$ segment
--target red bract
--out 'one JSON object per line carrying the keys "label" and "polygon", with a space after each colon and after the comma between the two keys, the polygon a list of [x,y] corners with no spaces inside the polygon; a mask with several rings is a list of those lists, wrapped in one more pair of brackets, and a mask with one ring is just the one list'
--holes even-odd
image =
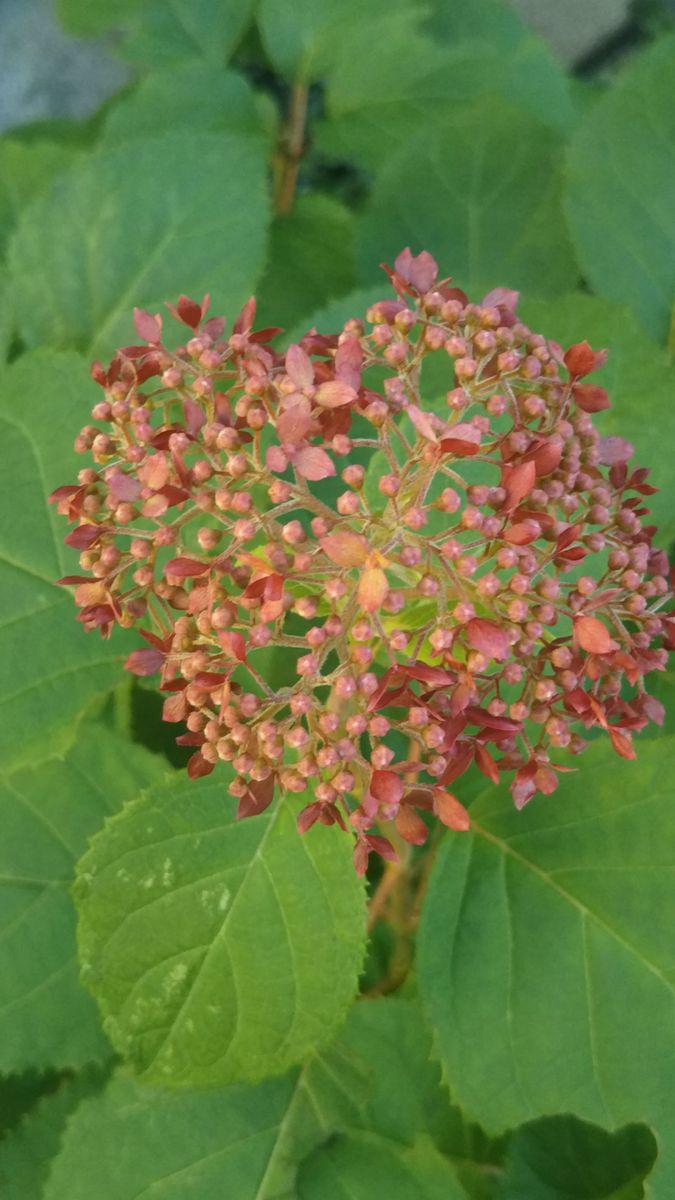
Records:
{"label": "red bract", "polygon": [[[599,728],[622,757],[634,757],[632,735],[664,713],[646,691],[645,676],[664,667],[675,638],[666,556],[652,547],[647,470],[628,468],[633,449],[622,437],[599,437],[590,416],[610,403],[604,388],[579,381],[603,365],[605,354],[582,342],[564,352],[518,320],[516,292],[496,288],[477,305],[443,279],[430,255],[404,251],[388,271],[398,299],[381,301],[332,337],[311,332],[282,354],[269,345],[278,330],[254,331],[255,302],[248,302],[228,335],[222,318],[205,319],[209,303],[183,297],[169,310],[189,332],[189,341],[174,351],[162,343],[162,318],[136,309],[134,326],[143,345],[128,346],[91,373],[103,391],[75,445],[94,462],[51,498],[75,527],[65,540],[80,553],[81,574],[68,575],[85,629],[137,626],[150,646],[132,651],[125,666],[138,676],[159,672],[166,720],[188,725],[179,742],[194,747],[187,773],[198,779],[222,761],[231,764],[238,816],[255,816],[271,804],[276,790],[308,796],[297,826],[336,825],[354,836],[356,867],[363,872],[371,852],[391,858],[392,843],[372,829],[389,820],[407,842],[421,846],[434,816],[455,831],[467,829],[470,818],[453,788],[473,764],[492,784],[507,776],[517,807],[557,788],[557,751],[582,751],[580,730]],[[447,394],[442,413],[420,393],[420,363],[430,354],[446,366]],[[291,673],[278,689],[266,680],[262,653],[280,647]]]}

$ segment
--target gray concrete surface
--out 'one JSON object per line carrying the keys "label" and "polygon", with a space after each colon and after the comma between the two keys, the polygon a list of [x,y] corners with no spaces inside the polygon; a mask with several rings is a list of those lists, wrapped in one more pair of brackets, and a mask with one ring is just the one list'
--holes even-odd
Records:
{"label": "gray concrete surface", "polygon": [[48,117],[86,117],[125,82],[128,76],[127,67],[112,56],[108,47],[98,42],[84,42],[66,36],[58,24],[51,0],[0,0],[0,130]]}

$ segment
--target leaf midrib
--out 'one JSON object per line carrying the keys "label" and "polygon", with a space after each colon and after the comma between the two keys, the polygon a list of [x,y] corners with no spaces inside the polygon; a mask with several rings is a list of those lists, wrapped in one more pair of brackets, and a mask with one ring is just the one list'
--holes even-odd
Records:
{"label": "leaf midrib", "polygon": [[590,918],[607,934],[632,955],[652,974],[663,984],[669,993],[675,997],[675,988],[656,964],[652,963],[630,942],[617,930],[610,925],[602,916],[556,882],[549,874],[502,839],[474,821],[472,827],[474,833],[483,838],[530,871],[541,881],[555,892],[564,900],[578,910],[584,919]]}

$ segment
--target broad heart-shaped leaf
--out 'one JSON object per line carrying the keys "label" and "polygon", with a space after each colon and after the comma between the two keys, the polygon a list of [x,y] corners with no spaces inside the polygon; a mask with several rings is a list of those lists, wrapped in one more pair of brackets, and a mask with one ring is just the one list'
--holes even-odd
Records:
{"label": "broad heart-shaped leaf", "polygon": [[364,888],[353,872],[350,840],[338,830],[318,827],[305,837],[296,832],[294,807],[280,802],[258,817],[237,821],[225,771],[217,771],[211,778],[156,788],[126,809],[101,832],[80,864],[78,876],[79,942],[83,976],[100,1003],[111,1042],[147,1080],[198,1086],[280,1073],[330,1039],[354,995],[364,946]]}
{"label": "broad heart-shaped leaf", "polygon": [[524,301],[520,310],[532,329],[556,340],[566,347],[586,339],[595,349],[608,348],[610,353],[606,366],[590,380],[607,388],[612,404],[611,408],[594,416],[593,420],[603,435],[618,435],[629,441],[637,451],[630,463],[651,468],[650,482],[661,490],[658,494],[645,498],[654,522],[659,528],[659,541],[666,547],[675,537],[675,486],[673,481],[672,456],[675,439],[675,372],[666,353],[646,333],[630,309],[597,297],[576,293],[550,301]]}
{"label": "broad heart-shaped leaf", "polygon": [[570,1116],[558,1116],[532,1122],[516,1130],[510,1142],[507,1162],[499,1193],[499,1200],[586,1200],[641,1200],[644,1195],[643,1183],[657,1157],[657,1145],[652,1133],[643,1125],[629,1125],[612,1134]]}
{"label": "broad heart-shaped leaf", "polygon": [[259,1086],[242,1085],[196,1091],[150,1088],[120,1073],[100,1097],[83,1102],[69,1122],[42,1200],[139,1200],[146,1196],[156,1200],[266,1200],[264,1178],[294,1092],[293,1076],[263,1081]]}
{"label": "broad heart-shaped leaf", "polygon": [[89,1061],[107,1059],[110,1053],[93,1000],[80,983],[75,940],[75,913],[70,895],[75,863],[87,845],[87,840],[122,803],[165,772],[165,763],[93,722],[83,722],[73,731],[74,742],[64,756],[35,756],[33,763],[0,777],[0,803],[3,835],[0,852],[0,1071],[13,1072],[34,1069],[78,1067]]}
{"label": "broad heart-shaped leaf", "polygon": [[52,1161],[57,1155],[68,1118],[74,1112],[81,1100],[99,1090],[104,1078],[99,1070],[89,1069],[70,1079],[63,1080],[56,1090],[44,1096],[14,1131],[0,1141],[0,1193],[4,1200],[43,1200],[43,1189],[51,1169]]}
{"label": "broad heart-shaped leaf", "polygon": [[247,80],[237,72],[191,59],[152,72],[139,82],[133,92],[125,95],[109,108],[102,132],[101,145],[112,147],[135,138],[163,134],[167,129],[201,131],[219,130],[251,136],[271,137],[274,130],[274,120],[270,113],[264,96],[256,95]]}
{"label": "broad heart-shaped leaf", "polygon": [[466,1200],[466,1194],[448,1160],[438,1153],[430,1142],[423,1140],[412,1149],[370,1133],[353,1133],[341,1136],[315,1151],[302,1166],[299,1173],[297,1196],[300,1200],[370,1200],[374,1197],[386,1197],[390,1200],[461,1200]]}
{"label": "broad heart-shaped leaf", "polygon": [[[334,50],[326,82],[326,119],[319,123],[314,134],[319,147],[334,158],[354,160],[369,171],[383,166],[397,147],[409,140],[419,140],[419,130],[433,124],[453,120],[458,106],[487,95],[516,106],[559,134],[571,127],[577,115],[568,77],[541,40],[521,27],[522,35],[512,46],[502,48],[491,34],[486,41],[467,30],[444,42],[434,15],[429,31],[420,26],[419,16],[406,10],[388,24],[386,39],[378,40],[378,55],[373,59],[371,47],[377,35],[377,24],[348,26]],[[438,5],[461,16],[456,5]]]}
{"label": "broad heart-shaped leaf", "polygon": [[665,341],[675,296],[675,156],[671,151],[675,134],[675,107],[672,103],[672,81],[675,70],[675,34],[658,41],[631,64],[607,93],[585,114],[568,151],[566,208],[572,235],[583,274],[598,293],[632,306],[654,338]]}
{"label": "broad heart-shaped leaf", "polygon": [[298,197],[290,213],[276,218],[271,228],[268,264],[257,289],[257,325],[280,325],[286,330],[306,318],[322,305],[349,292],[356,284],[353,215],[338,201],[331,197],[317,193]]}
{"label": "broad heart-shaped leaf", "polygon": [[135,0],[119,50],[120,54],[130,62],[155,69],[160,66],[196,56],[214,65],[221,65],[229,60],[245,32],[251,18],[254,0]]}
{"label": "broad heart-shaped leaf", "polygon": [[675,1026],[675,949],[672,923],[660,915],[670,913],[675,896],[675,825],[672,782],[664,768],[674,760],[675,739],[642,742],[636,764],[617,759],[605,743],[595,743],[585,754],[578,774],[565,776],[554,796],[534,801],[520,814],[503,794],[489,791],[472,806],[472,833],[447,838],[436,863],[424,909],[419,948],[419,984],[437,1035],[439,1049],[457,1101],[489,1128],[504,1128],[545,1114],[568,1111],[606,1127],[641,1120],[653,1127],[661,1148],[649,1194],[655,1200],[668,1200],[675,1187],[675,1142],[673,1030]]}
{"label": "broad heart-shaped leaf", "polygon": [[373,192],[360,223],[359,255],[364,281],[372,281],[376,264],[384,260],[390,263],[402,248],[409,244],[414,252],[429,249],[438,261],[443,275],[451,273],[458,284],[480,299],[481,292],[497,285],[526,289],[530,295],[554,295],[575,285],[577,273],[562,221],[558,146],[552,133],[517,110],[488,98],[454,112],[452,117],[426,129],[424,138],[412,140],[390,159],[377,178]]}
{"label": "broad heart-shaped leaf", "polygon": [[3,666],[0,690],[0,760],[5,770],[18,756],[31,758],[33,743],[43,748],[54,730],[64,725],[97,695],[120,680],[125,638],[115,635],[108,641],[84,632],[76,619],[72,599],[64,588],[55,586],[56,579],[77,570],[77,554],[61,544],[69,526],[47,503],[47,496],[56,486],[74,481],[78,461],[72,450],[72,437],[86,421],[98,391],[78,355],[41,352],[25,355],[0,374],[0,420],[4,469],[0,475],[0,508],[4,517],[0,534],[0,657]]}
{"label": "broad heart-shaped leaf", "polygon": [[264,154],[262,141],[228,134],[182,132],[144,139],[92,157],[58,177],[50,191],[28,207],[10,242],[9,260],[18,329],[29,346],[44,342],[75,346],[102,356],[135,339],[131,314],[134,305],[154,311],[183,292],[199,299],[210,290],[215,312],[227,311],[231,318],[254,288],[263,263],[268,218]]}
{"label": "broad heart-shaped leaf", "polygon": [[[334,1043],[314,1053],[302,1067],[282,1079],[249,1086],[235,1085],[206,1091],[158,1090],[119,1075],[110,1085],[104,1097],[83,1103],[68,1129],[45,1200],[79,1200],[96,1179],[95,1200],[133,1200],[142,1188],[160,1199],[209,1200],[227,1194],[245,1200],[297,1200],[296,1179],[300,1161],[335,1133],[351,1129],[390,1138],[397,1154],[414,1144],[420,1135],[434,1138],[439,1151],[452,1157],[497,1163],[499,1159],[478,1158],[477,1151],[485,1142],[479,1131],[462,1124],[439,1085],[439,1065],[429,1061],[430,1038],[416,1002],[379,999],[355,1004]],[[108,1172],[102,1169],[120,1145],[124,1147],[121,1169]],[[468,1165],[456,1165],[464,1180]],[[484,1196],[467,1185],[468,1195]]]}

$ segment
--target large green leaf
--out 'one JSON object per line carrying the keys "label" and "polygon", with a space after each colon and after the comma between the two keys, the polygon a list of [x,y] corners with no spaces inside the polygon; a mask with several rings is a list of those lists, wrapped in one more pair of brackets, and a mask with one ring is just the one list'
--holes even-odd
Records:
{"label": "large green leaf", "polygon": [[11,137],[0,138],[0,250],[4,250],[9,235],[27,205],[47,188],[55,176],[69,167],[81,154],[80,148],[67,142],[44,140],[24,141]]}
{"label": "large green leaf", "polygon": [[101,142],[107,147],[115,146],[132,138],[160,135],[168,129],[175,133],[180,130],[205,131],[218,130],[251,136],[270,136],[273,131],[273,122],[263,96],[256,95],[246,79],[235,71],[189,59],[181,63],[152,72],[139,83],[135,90],[110,107],[103,128]]}
{"label": "large green leaf", "polygon": [[495,42],[466,38],[441,49],[438,38],[432,42],[410,24],[410,16],[393,28],[374,60],[370,49],[378,30],[353,27],[348,41],[342,41],[332,63],[326,86],[326,119],[319,123],[314,134],[319,148],[331,157],[357,161],[365,169],[381,168],[402,143],[419,140],[420,128],[426,136],[430,125],[454,121],[457,107],[486,96],[499,97],[499,104],[507,102],[558,133],[567,131],[576,115],[568,78],[538,37],[527,36],[512,50],[504,54]]}
{"label": "large green leaf", "polygon": [[107,690],[119,679],[124,638],[114,636],[109,642],[83,631],[76,619],[71,597],[54,581],[77,568],[77,554],[61,544],[69,526],[47,504],[47,495],[58,485],[74,481],[77,460],[72,450],[72,438],[86,420],[98,393],[78,355],[41,352],[24,356],[0,374],[0,418],[4,465],[0,481],[0,508],[5,516],[0,533],[0,654],[3,667],[0,694],[0,761],[5,769],[18,757],[31,757],[33,742],[43,749],[52,731],[69,722],[96,694]]}
{"label": "large green leaf", "polygon": [[675,536],[675,488],[673,483],[672,456],[675,439],[675,372],[666,353],[644,331],[640,323],[629,309],[599,298],[578,293],[547,302],[526,302],[521,306],[524,317],[533,329],[555,339],[566,346],[585,339],[595,348],[608,348],[610,352],[607,364],[596,378],[610,393],[613,407],[593,418],[604,435],[621,435],[634,445],[636,452],[635,462],[649,467],[652,473],[650,481],[662,490],[646,501],[659,528],[660,541],[667,545]]}
{"label": "large green leaf", "polygon": [[[360,28],[363,22],[363,6],[360,0],[334,0],[328,5],[324,0],[297,0],[292,6],[279,4],[274,0],[259,0],[256,13],[257,24],[266,53],[276,71],[289,80],[305,84],[323,75],[333,61],[337,49],[355,24]],[[392,0],[390,11],[400,7],[407,0]]]}
{"label": "large green leaf", "polygon": [[356,1200],[371,1200],[375,1197],[386,1197],[392,1200],[441,1200],[466,1200],[466,1193],[460,1184],[450,1163],[438,1153],[430,1142],[423,1140],[413,1148],[405,1147],[374,1134],[355,1133],[339,1137],[313,1153],[300,1169],[298,1185],[298,1200]]}
{"label": "large green leaf", "polygon": [[271,228],[268,266],[257,288],[258,312],[257,322],[261,325],[278,325],[287,330],[330,301],[347,293],[356,283],[353,216],[338,200],[317,193],[299,197],[291,213],[277,218]]}
{"label": "large green leaf", "polygon": [[197,1085],[280,1073],[330,1038],[353,997],[363,955],[364,889],[352,870],[350,840],[335,829],[318,828],[305,838],[297,834],[292,806],[281,802],[259,817],[237,822],[224,770],[207,779],[155,789],[106,826],[80,864],[77,891],[83,976],[100,1002],[110,1040],[146,1079]]}
{"label": "large green leaf", "polygon": [[632,306],[655,338],[665,340],[675,296],[675,106],[672,102],[672,82],[675,71],[675,35],[657,42],[630,65],[612,88],[587,112],[570,145],[567,168],[567,212],[582,271],[597,292]]}
{"label": "large green leaf", "polygon": [[62,1136],[68,1119],[82,1099],[98,1090],[101,1084],[101,1073],[90,1069],[73,1078],[62,1081],[57,1090],[43,1098],[17,1128],[7,1137],[0,1141],[0,1191],[4,1200],[43,1200],[43,1189],[48,1177],[52,1162],[59,1150]]}
{"label": "large green leaf", "polygon": [[500,1200],[630,1200],[642,1200],[644,1194],[643,1182],[656,1160],[657,1147],[652,1133],[643,1125],[627,1126],[613,1134],[569,1116],[542,1119],[519,1128],[511,1139],[506,1170],[498,1195]]}
{"label": "large green leaf", "polygon": [[268,207],[266,195],[264,149],[260,141],[226,134],[185,132],[134,141],[132,153],[127,145],[91,158],[60,176],[47,194],[28,207],[10,243],[9,259],[18,329],[29,346],[45,342],[70,345],[103,355],[135,338],[130,312],[135,305],[153,310],[182,291],[199,297],[210,289],[216,310],[232,314],[254,288],[264,260]]}
{"label": "large green leaf", "polygon": [[454,112],[452,118],[426,130],[424,138],[414,140],[392,157],[379,175],[361,223],[359,257],[364,280],[371,281],[381,260],[390,261],[407,244],[416,252],[427,248],[439,262],[443,274],[451,273],[458,283],[480,297],[481,291],[497,285],[526,289],[530,295],[550,296],[574,286],[577,276],[571,248],[565,235],[560,203],[559,149],[551,132],[516,110],[488,99]]}
{"label": "large green leaf", "polygon": [[448,837],[438,857],[424,909],[419,952],[419,982],[438,1036],[438,1045],[457,1100],[490,1128],[512,1126],[539,1115],[567,1111],[609,1127],[638,1119],[655,1127],[661,1150],[650,1195],[661,1200],[672,1195],[675,1184],[675,1123],[673,1119],[675,996],[673,924],[659,915],[670,912],[675,898],[675,831],[672,784],[665,769],[675,754],[673,738],[640,744],[638,763],[619,761],[604,742],[588,749],[578,775],[565,776],[556,795],[534,801],[520,814],[503,794],[492,789],[472,806],[472,833]]}
{"label": "large green leaf", "polygon": [[110,1051],[102,1032],[95,1004],[80,983],[75,941],[75,914],[69,891],[76,861],[103,820],[143,787],[161,777],[166,766],[149,753],[93,723],[81,723],[74,732],[75,742],[64,756],[35,756],[33,764],[0,776],[0,804],[3,834],[0,856],[0,1071],[13,1072],[33,1068],[69,1067],[109,1057]]}
{"label": "large green leaf", "polygon": [[267,1200],[263,1179],[281,1132],[294,1089],[293,1076],[266,1081],[255,1087],[243,1085],[198,1091],[150,1088],[120,1074],[100,1097],[82,1103],[66,1129],[62,1147],[44,1192],[44,1200],[133,1200],[148,1196],[155,1200],[245,1200]]}

